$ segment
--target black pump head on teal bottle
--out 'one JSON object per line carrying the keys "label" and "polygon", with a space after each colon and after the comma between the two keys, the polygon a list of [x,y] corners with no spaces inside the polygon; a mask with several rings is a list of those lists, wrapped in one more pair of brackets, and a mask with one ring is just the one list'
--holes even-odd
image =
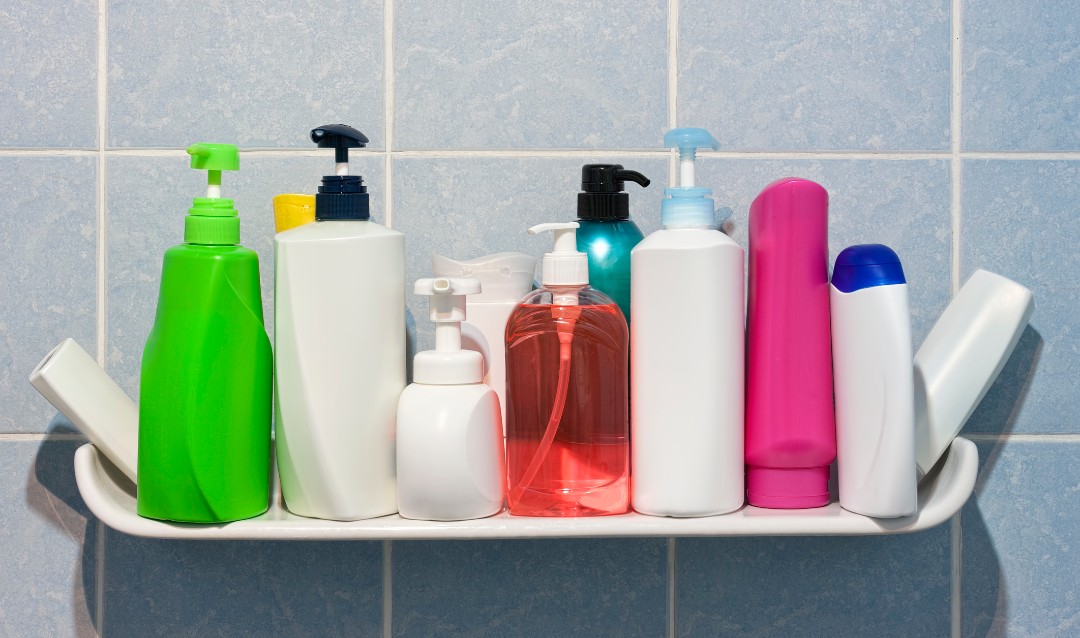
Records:
{"label": "black pump head on teal bottle", "polygon": [[370,219],[368,191],[360,175],[349,175],[348,158],[348,148],[364,148],[369,140],[363,133],[347,125],[341,124],[319,126],[311,131],[311,139],[321,148],[335,148],[335,175],[324,176],[315,198],[315,221],[357,220],[362,221]]}
{"label": "black pump head on teal bottle", "polygon": [[585,164],[582,169],[581,191],[578,195],[577,217],[583,220],[625,220],[629,218],[628,194],[624,192],[625,181],[632,181],[645,188],[650,184],[650,180],[640,173],[632,170],[628,170],[618,164]]}

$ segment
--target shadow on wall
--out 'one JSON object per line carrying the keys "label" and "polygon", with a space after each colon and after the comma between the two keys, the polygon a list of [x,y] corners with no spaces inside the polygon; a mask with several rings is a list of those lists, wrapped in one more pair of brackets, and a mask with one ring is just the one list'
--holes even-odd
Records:
{"label": "shadow on wall", "polygon": [[[81,546],[82,559],[80,565],[70,567],[75,575],[72,581],[70,621],[74,623],[70,635],[84,637],[96,636],[101,633],[96,616],[97,546],[97,522],[84,503],[78,491],[75,479],[73,458],[75,450],[84,443],[71,440],[70,435],[78,433],[73,425],[58,413],[49,424],[45,439],[38,448],[32,472],[27,478],[26,503],[43,520],[47,521],[72,542]],[[60,634],[68,633],[57,627],[52,627]],[[48,563],[50,559],[46,556],[39,560]],[[61,502],[68,507],[58,507],[56,501]],[[69,566],[58,564],[56,568],[61,569]],[[50,551],[51,547],[46,546],[45,551]]]}
{"label": "shadow on wall", "polygon": [[[1000,440],[980,446],[980,450],[990,450],[982,461],[975,487],[975,495],[964,508],[961,515],[962,537],[961,570],[962,635],[966,637],[1003,636],[1008,618],[1006,584],[990,532],[978,502],[1002,452],[1004,441]],[[1023,333],[1010,359],[965,428],[973,433],[993,435],[1009,434],[1015,426],[1015,421],[1027,397],[1043,346],[1042,336],[1029,325]]]}

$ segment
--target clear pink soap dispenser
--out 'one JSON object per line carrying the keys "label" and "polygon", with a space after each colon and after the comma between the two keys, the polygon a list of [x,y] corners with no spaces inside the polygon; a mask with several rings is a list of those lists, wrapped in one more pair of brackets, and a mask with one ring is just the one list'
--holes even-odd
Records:
{"label": "clear pink soap dispenser", "polygon": [[780,509],[798,509],[825,506],[829,501],[829,467],[836,455],[832,376],[827,235],[828,195],[824,187],[802,178],[783,178],[768,185],[751,204],[749,219],[749,278],[748,283],[745,459],[747,467],[747,495],[750,505]]}
{"label": "clear pink soap dispenser", "polygon": [[544,255],[542,287],[526,296],[512,312],[506,324],[507,422],[506,428],[508,507],[512,515],[560,517],[619,515],[629,510],[628,335],[626,320],[613,299],[589,286],[587,254],[576,251],[578,222],[535,225],[529,233],[555,232],[555,250]]}

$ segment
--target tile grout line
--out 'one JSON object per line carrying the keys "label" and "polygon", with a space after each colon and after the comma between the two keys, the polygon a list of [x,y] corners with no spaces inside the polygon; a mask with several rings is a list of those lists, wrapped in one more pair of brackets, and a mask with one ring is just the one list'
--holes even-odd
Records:
{"label": "tile grout line", "polygon": [[[841,161],[864,160],[907,161],[950,160],[957,158],[964,160],[1018,161],[1080,161],[1080,152],[1068,151],[1031,152],[1025,151],[876,151],[854,150],[820,151],[790,150],[719,151],[703,150],[698,153],[699,158],[710,160],[834,160]],[[466,149],[358,150],[351,157],[390,155],[401,158],[496,158],[503,157],[570,158],[621,155],[652,157],[665,157],[671,152],[665,149],[617,148],[577,149],[573,148],[531,149],[506,149]],[[107,157],[188,157],[184,148],[25,149],[8,148],[0,150],[0,157],[98,157],[103,154]],[[293,148],[250,148],[239,151],[243,157],[325,157],[325,152],[320,150]]]}
{"label": "tile grout line", "polygon": [[96,268],[96,297],[97,307],[96,336],[97,362],[103,369],[105,365],[106,333],[107,328],[106,293],[106,161],[107,107],[107,0],[98,0],[97,79],[97,197],[97,209],[96,213],[97,227]]}
{"label": "tile grout line", "polygon": [[392,578],[393,574],[392,565],[392,541],[388,540],[382,540],[383,558],[383,590],[382,611],[383,615],[382,622],[382,638],[392,638],[393,631],[392,612]]}
{"label": "tile grout line", "polygon": [[[384,72],[384,156],[383,211],[386,227],[393,228],[393,167],[394,97],[394,0],[385,0],[383,4]],[[382,548],[382,638],[393,638],[393,599],[392,540],[383,540]]]}
{"label": "tile grout line", "polygon": [[[104,369],[106,362],[107,305],[106,214],[106,169],[108,38],[108,0],[98,0],[98,41],[97,60],[98,64],[97,95],[98,114],[97,123],[97,163],[98,167],[97,184],[97,225],[98,229],[97,264],[97,362]],[[105,539],[106,529],[102,520],[97,520],[95,546],[95,611],[96,630],[99,636],[105,636]]]}
{"label": "tile grout line", "polygon": [[962,564],[962,516],[959,511],[951,518],[950,568],[951,583],[950,592],[950,628],[951,638],[961,638],[962,632],[962,574],[961,570]]}
{"label": "tile grout line", "polygon": [[[951,187],[950,209],[951,213],[951,292],[953,297],[959,292],[961,279],[962,179],[961,139],[962,111],[962,0],[952,0],[951,34],[951,89],[952,99],[950,114],[951,157],[950,161]],[[962,517],[959,512],[952,516],[950,531],[950,638],[960,638],[962,633],[961,560]]]}
{"label": "tile grout line", "polygon": [[951,243],[951,290],[953,297],[959,292],[961,279],[962,185],[961,130],[962,119],[962,0],[952,0],[951,41],[951,100],[950,119],[951,153],[950,163],[951,181],[951,228],[952,232]]}
{"label": "tile grout line", "polygon": [[668,638],[675,638],[676,634],[676,563],[677,541],[677,537],[669,537],[667,540],[667,611],[668,619],[667,634]]}
{"label": "tile grout line", "polygon": [[383,18],[384,58],[384,160],[383,211],[386,226],[393,229],[393,158],[394,106],[394,9],[393,0],[385,0],[383,4],[384,12]]}
{"label": "tile grout line", "polygon": [[[679,0],[668,0],[668,31],[667,35],[668,41],[668,93],[667,97],[668,117],[668,129],[678,127],[677,111],[678,99],[678,51],[679,29]],[[676,184],[678,166],[673,150],[666,150],[669,160],[669,171],[668,184]]]}

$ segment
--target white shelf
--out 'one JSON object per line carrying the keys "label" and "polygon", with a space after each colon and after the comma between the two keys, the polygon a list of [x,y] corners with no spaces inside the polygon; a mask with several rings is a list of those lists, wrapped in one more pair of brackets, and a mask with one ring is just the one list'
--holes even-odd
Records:
{"label": "white shelf", "polygon": [[746,506],[736,512],[720,516],[681,519],[654,517],[637,514],[583,518],[536,518],[511,516],[505,513],[485,519],[446,523],[407,520],[395,515],[355,522],[340,522],[299,517],[286,511],[277,497],[267,513],[256,518],[220,525],[175,524],[145,519],[136,514],[135,486],[89,443],[79,448],[74,458],[78,488],[89,509],[110,528],[135,536],[172,539],[239,540],[392,540],[575,537],[622,537],[804,535],[862,535],[904,533],[931,528],[951,518],[964,504],[973,490],[978,466],[978,452],[973,442],[957,437],[940,469],[926,478],[919,488],[917,514],[899,519],[874,519],[848,512],[835,503],[822,508],[803,510],[772,510]]}

